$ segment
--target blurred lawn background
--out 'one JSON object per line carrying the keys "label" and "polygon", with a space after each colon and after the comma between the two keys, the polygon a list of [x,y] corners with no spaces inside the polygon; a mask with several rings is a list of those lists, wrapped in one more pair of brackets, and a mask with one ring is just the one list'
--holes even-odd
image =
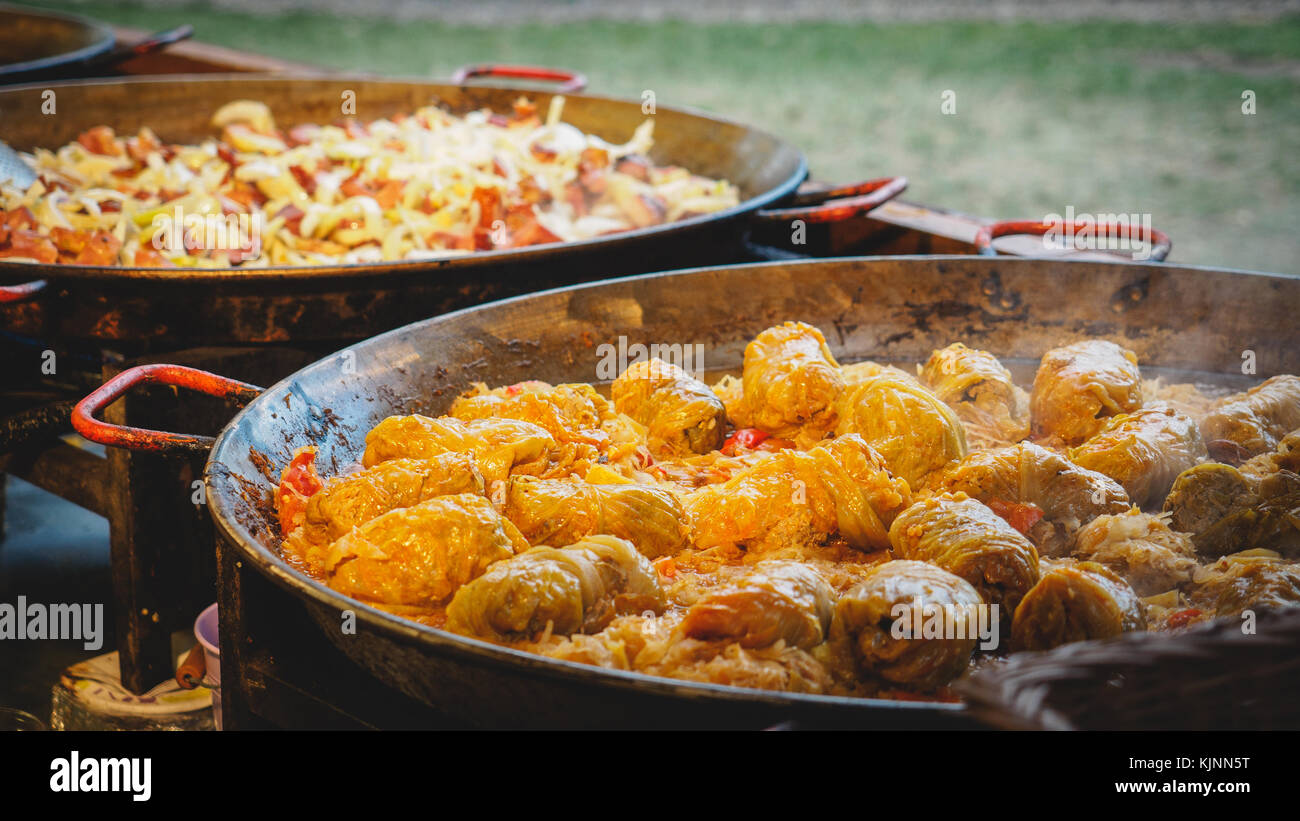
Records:
{"label": "blurred lawn background", "polygon": [[[294,12],[271,16],[192,6],[58,1],[33,3],[154,31],[189,21],[203,41],[329,67],[397,75],[445,77],[462,64],[494,61],[553,65],[585,71],[593,93],[632,98],[652,89],[660,106],[689,105],[772,130],[804,148],[816,178],[837,182],[901,173],[912,180],[907,199],[996,218],[1039,218],[1072,205],[1077,212],[1146,213],[1174,239],[1174,261],[1300,274],[1300,16],[1255,23],[1015,22],[797,22],[726,24],[584,21],[555,25],[531,23],[478,26]],[[955,91],[956,115],[941,114],[943,93]],[[1242,94],[1253,90],[1257,113],[1244,115]]]}

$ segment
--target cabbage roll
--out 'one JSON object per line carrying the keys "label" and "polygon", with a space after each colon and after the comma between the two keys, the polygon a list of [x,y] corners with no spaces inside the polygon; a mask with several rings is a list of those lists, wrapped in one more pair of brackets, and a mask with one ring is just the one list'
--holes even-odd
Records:
{"label": "cabbage roll", "polygon": [[1124,580],[1103,565],[1089,562],[1059,564],[1046,571],[1038,582],[1025,596],[1016,609],[1012,623],[1011,646],[1014,651],[1031,651],[1046,650],[1072,642],[1109,638],[1125,632],[1146,629],[1145,613],[1137,594]]}
{"label": "cabbage roll", "polygon": [[427,460],[400,459],[383,462],[357,473],[328,479],[321,490],[310,497],[306,505],[303,525],[291,534],[285,542],[306,557],[345,535],[354,528],[394,509],[408,507],[437,496],[467,493],[482,495],[486,492],[484,479],[468,454],[444,453]]}
{"label": "cabbage roll", "polygon": [[1300,564],[1274,556],[1238,554],[1224,557],[1199,571],[1189,595],[1189,600],[1194,607],[1218,617],[1239,617],[1244,611],[1262,608],[1280,608],[1300,606]]}
{"label": "cabbage roll", "polygon": [[1069,458],[1082,467],[1105,474],[1120,483],[1133,503],[1145,508],[1163,503],[1175,479],[1185,470],[1205,460],[1207,452],[1195,422],[1185,415],[1167,407],[1146,407],[1136,412],[1109,417],[1099,431],[1081,445],[1069,450]]}
{"label": "cabbage roll", "polygon": [[633,364],[612,384],[611,391],[616,410],[627,415],[646,426],[652,450],[672,454],[705,453],[718,449],[724,441],[726,425],[726,410],[722,402],[709,387],[674,365],[654,359]]}
{"label": "cabbage roll", "polygon": [[628,540],[647,557],[654,558],[673,554],[688,546],[689,523],[681,504],[670,491],[654,486],[634,484],[592,484],[579,479],[539,479],[527,476],[511,478],[507,486],[503,514],[520,529],[531,544],[565,545],[595,534],[607,534]]}
{"label": "cabbage roll", "polygon": [[466,421],[447,416],[432,418],[417,414],[406,416],[392,416],[383,420],[367,434],[362,466],[369,468],[386,461],[403,458],[428,459],[449,452],[458,452],[472,455],[479,470],[488,482],[503,480],[512,473],[541,474],[554,468],[552,458],[558,454],[558,446],[554,438],[541,427],[525,421],[491,418]]}
{"label": "cabbage roll", "polygon": [[1028,395],[1013,382],[1011,374],[993,354],[956,343],[933,352],[921,370],[921,381],[942,401],[951,407],[977,441],[983,444],[1019,442],[1029,436]]}
{"label": "cabbage roll", "polygon": [[[889,683],[927,690],[942,686],[965,672],[978,640],[977,609],[982,603],[976,588],[955,574],[925,562],[897,560],[878,565],[864,580],[846,592],[835,604],[829,638],[831,650],[862,676]],[[924,628],[927,611],[943,613],[948,631],[941,637],[925,638]],[[895,630],[895,623],[901,619],[907,620]]]}
{"label": "cabbage roll", "polygon": [[447,630],[500,643],[527,640],[548,629],[555,635],[602,631],[617,614],[662,612],[665,598],[653,566],[629,541],[606,535],[595,535],[561,548],[534,547],[514,557],[492,565],[485,573],[459,590],[447,608]]}
{"label": "cabbage roll", "polygon": [[898,558],[929,562],[961,577],[975,587],[984,603],[998,606],[1000,619],[1008,624],[1020,600],[1039,579],[1038,554],[1031,542],[979,501],[960,493],[938,495],[913,504],[894,519],[889,535],[894,554]]}
{"label": "cabbage roll", "polygon": [[1072,554],[1075,558],[1104,565],[1128,582],[1140,597],[1152,596],[1178,587],[1190,581],[1198,566],[1195,549],[1189,535],[1171,530],[1165,516],[1148,515],[1134,508],[1123,514],[1099,516],[1076,533]]}
{"label": "cabbage roll", "polygon": [[1068,445],[1078,444],[1096,433],[1107,417],[1135,411],[1143,404],[1141,378],[1135,354],[1111,342],[1093,339],[1050,350],[1043,356],[1033,384],[1030,403],[1032,429],[1036,435],[1054,437]]}
{"label": "cabbage roll", "polygon": [[682,625],[685,636],[696,639],[735,641],[747,648],[766,647],[782,639],[787,645],[808,648],[821,644],[829,627],[835,595],[829,584],[811,567],[795,561],[762,561],[740,578],[706,594],[689,608]]}
{"label": "cabbage roll", "polygon": [[483,573],[489,565],[527,548],[527,543],[512,524],[501,517],[484,497],[468,494],[435,497],[410,507],[393,510],[366,522],[332,543],[325,553],[324,567],[326,584],[343,594],[365,601],[411,608],[430,608],[442,604],[463,585]]}
{"label": "cabbage roll", "polygon": [[888,526],[898,512],[910,502],[910,492],[905,481],[890,474],[882,458],[858,436],[840,436],[808,451],[782,450],[768,454],[723,483],[706,486],[688,495],[685,506],[693,525],[693,543],[701,549],[733,544],[758,553],[799,545],[823,542],[836,535],[856,549],[881,549],[888,546]]}
{"label": "cabbage roll", "polygon": [[1217,460],[1236,465],[1252,456],[1277,450],[1280,441],[1287,433],[1300,427],[1300,377],[1293,375],[1277,375],[1248,391],[1221,399],[1201,423],[1201,430],[1211,456]]}
{"label": "cabbage roll", "polygon": [[1125,512],[1130,506],[1127,495],[1120,485],[1105,475],[1080,467],[1059,454],[1028,442],[1009,447],[971,453],[967,458],[932,476],[929,485],[936,491],[961,492],[988,505],[1003,503],[1032,505],[1041,511],[1043,518],[1027,531],[1031,539],[1045,555],[1065,555],[1074,532],[1083,524],[1102,514]]}
{"label": "cabbage roll", "polygon": [[810,442],[823,438],[834,427],[834,403],[845,387],[839,368],[819,329],[801,322],[787,322],[761,332],[745,349],[742,374],[743,396],[743,418],[735,420],[738,427],[756,427],[775,436]]}
{"label": "cabbage roll", "polygon": [[481,419],[510,419],[532,423],[545,430],[559,443],[581,443],[604,450],[609,444],[610,436],[602,427],[614,417],[614,408],[589,384],[563,384],[554,386],[542,381],[528,381],[505,387],[490,390],[480,383],[454,401],[448,415],[466,421]]}
{"label": "cabbage roll", "polygon": [[920,488],[927,476],[951,462],[963,458],[967,453],[965,430],[953,411],[933,394],[914,381],[882,374],[845,391],[836,405],[838,420],[835,430],[837,435],[857,434],[884,458],[891,472],[907,481],[911,488]]}

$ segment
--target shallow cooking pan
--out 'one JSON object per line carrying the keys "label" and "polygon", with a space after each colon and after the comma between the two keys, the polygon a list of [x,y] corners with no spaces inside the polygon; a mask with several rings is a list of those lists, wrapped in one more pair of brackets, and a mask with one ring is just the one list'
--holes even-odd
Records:
{"label": "shallow cooking pan", "polygon": [[[428,628],[365,606],[295,572],[281,558],[271,492],[295,448],[316,444],[323,476],[359,460],[367,430],[390,414],[441,413],[469,383],[510,384],[521,380],[594,381],[598,359],[623,343],[701,345],[706,369],[735,369],[750,338],[775,323],[795,318],[822,327],[837,359],[915,362],[956,339],[998,353],[1022,377],[1047,348],[1096,335],[1117,341],[1137,352],[1145,373],[1239,388],[1278,373],[1300,373],[1300,278],[1162,264],[1124,264],[976,257],[889,257],[722,267],[634,277],[528,295],[429,319],[353,345],[290,376],[266,390],[201,372],[161,365],[127,371],[81,403],[73,419],[81,434],[105,444],[145,450],[212,450],[206,468],[207,500],[220,537],[248,564],[294,594],[333,643],[376,677],[417,699],[480,724],[520,726],[761,726],[789,720],[844,726],[943,726],[963,721],[961,706],[780,694],[665,680],[545,659]],[[249,402],[216,439],[120,428],[93,419],[97,410],[143,380],[182,385]],[[351,609],[358,617],[358,635],[340,635],[340,612]],[[1254,351],[1257,374],[1242,376],[1244,350]]]}
{"label": "shallow cooking pan", "polygon": [[[653,160],[735,183],[742,193],[740,205],[724,211],[588,240],[486,252],[435,260],[215,270],[27,264],[0,261],[0,327],[34,337],[112,340],[127,343],[158,339],[191,344],[356,339],[440,312],[509,295],[611,276],[737,260],[748,228],[755,223],[832,222],[865,213],[905,188],[906,179],[886,178],[842,186],[799,187],[807,175],[806,158],[794,146],[765,131],[693,111],[660,106],[655,111]],[[58,147],[92,126],[107,124],[128,135],[147,125],[168,142],[194,142],[215,135],[208,119],[221,105],[240,98],[266,102],[281,126],[338,121],[344,92],[352,92],[357,120],[369,120],[439,102],[458,114],[484,107],[504,113],[523,94],[545,111],[552,94],[532,88],[481,86],[354,77],[301,77],[241,74],[154,77],[30,85],[0,90],[0,137],[16,148]],[[624,101],[565,91],[564,121],[614,142],[625,142],[647,117],[641,101]],[[571,82],[581,75],[516,67],[476,67],[459,71],[458,78],[496,73]],[[46,92],[54,91],[58,116],[43,116],[42,105]]]}

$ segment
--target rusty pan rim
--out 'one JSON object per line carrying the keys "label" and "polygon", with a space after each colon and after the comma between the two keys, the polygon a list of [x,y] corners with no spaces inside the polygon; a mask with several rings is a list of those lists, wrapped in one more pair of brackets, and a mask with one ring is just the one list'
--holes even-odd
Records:
{"label": "rusty pan rim", "polygon": [[[824,264],[852,264],[888,261],[976,261],[983,266],[995,262],[991,257],[972,255],[904,255],[845,257],[797,262],[779,261],[701,267],[636,275],[549,289],[457,310],[382,333],[337,351],[282,379],[243,409],[222,429],[211,451],[204,473],[209,511],[221,538],[275,584],[299,597],[306,594],[314,605],[355,611],[362,622],[382,636],[396,636],[450,656],[546,677],[589,682],[594,675],[607,686],[695,699],[718,699],[779,706],[833,707],[856,711],[904,710],[952,715],[967,713],[964,703],[909,701],[779,692],[669,679],[634,672],[608,669],[540,656],[421,625],[346,596],[292,568],[283,558],[253,540],[228,511],[224,493],[239,493],[238,489],[218,487],[223,477],[235,475],[221,464],[223,449],[238,447],[235,434],[244,416],[263,402],[270,402],[308,370],[353,349],[382,344],[383,339],[484,311],[564,292],[584,291],[613,285],[699,275],[741,268],[748,270],[794,266],[814,268]],[[1058,260],[1057,264],[1085,267],[1112,263],[1137,272],[1169,270],[1170,264],[1157,262],[1099,263],[1093,260]],[[1208,266],[1177,265],[1178,269],[1218,274],[1270,278],[1292,278],[1275,273]],[[1013,267],[1040,265],[1043,258],[996,258],[996,264]]]}
{"label": "rusty pan rim", "polygon": [[[526,262],[554,253],[613,252],[624,246],[654,238],[672,241],[675,235],[706,226],[729,223],[790,196],[808,176],[807,156],[792,143],[766,130],[690,107],[665,105],[657,110],[742,129],[773,141],[776,146],[793,152],[797,160],[794,171],[777,185],[741,201],[732,208],[683,220],[589,239],[491,251],[479,251],[447,258],[303,266],[271,266],[255,268],[200,269],[29,263],[0,260],[0,279],[92,280],[190,284],[287,283],[305,280],[434,274],[445,268],[474,268]],[[122,85],[146,87],[152,84],[178,83],[224,83],[241,80],[281,82],[287,84],[315,82],[363,82],[421,86],[430,90],[464,88],[447,82],[407,77],[387,77],[363,74],[259,73],[228,73],[159,75],[21,84],[0,88],[0,95],[65,88]],[[583,93],[561,95],[593,101],[603,105],[641,107],[639,101]],[[508,86],[490,86],[504,93],[549,94],[544,89]]]}

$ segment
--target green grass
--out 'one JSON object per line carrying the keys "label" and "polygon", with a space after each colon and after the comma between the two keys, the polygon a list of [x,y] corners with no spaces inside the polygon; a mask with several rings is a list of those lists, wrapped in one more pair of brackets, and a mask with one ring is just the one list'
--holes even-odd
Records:
{"label": "green grass", "polygon": [[[1011,24],[996,23],[716,25],[589,22],[561,27],[528,25],[481,28],[298,14],[272,18],[237,15],[201,7],[161,8],[96,2],[53,6],[151,30],[191,21],[203,40],[304,62],[379,73],[444,77],[462,63],[489,61],[550,64],[584,70],[595,93],[635,98],[650,88],[660,104],[694,106],[771,129],[804,148],[816,177],[839,181],[891,174],[908,175],[912,200],[997,217],[1038,217],[1073,206],[1078,212],[1145,212],[1175,239],[1173,260],[1300,273],[1300,17],[1261,25]],[[1248,88],[1256,94],[1257,114],[1243,116],[1241,94]],[[940,113],[941,94],[956,92],[957,114]],[[1207,53],[1223,68],[1203,68]]]}

